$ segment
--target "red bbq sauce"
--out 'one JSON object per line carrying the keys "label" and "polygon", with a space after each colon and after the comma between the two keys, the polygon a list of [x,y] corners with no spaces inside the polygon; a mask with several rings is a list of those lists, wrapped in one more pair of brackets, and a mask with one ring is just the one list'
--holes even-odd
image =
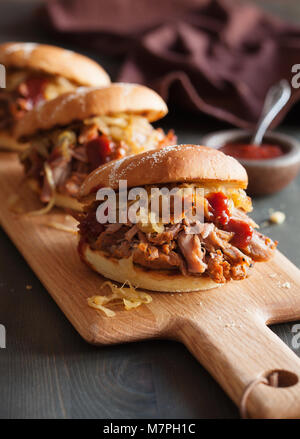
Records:
{"label": "red bbq sauce", "polygon": [[230,219],[228,223],[226,224],[225,229],[227,231],[235,233],[233,237],[230,241],[231,244],[236,247],[241,248],[245,248],[250,242],[252,238],[253,232],[253,228],[248,224],[246,222],[234,219]]}
{"label": "red bbq sauce", "polygon": [[253,228],[247,223],[241,220],[234,219],[230,217],[229,205],[229,201],[225,194],[221,192],[212,193],[207,196],[207,199],[209,203],[209,207],[210,219],[216,224],[222,226],[223,229],[229,232],[233,232],[234,235],[230,242],[233,245],[239,248],[245,248],[250,242],[252,238],[253,232]]}
{"label": "red bbq sauce", "polygon": [[109,161],[110,156],[114,150],[115,144],[105,135],[99,135],[99,136],[89,141],[86,145],[87,154],[91,172],[92,171],[101,165]]}
{"label": "red bbq sauce", "polygon": [[230,214],[229,209],[229,201],[227,197],[221,192],[216,192],[218,193],[212,193],[207,196],[207,199],[209,203],[209,210],[211,217],[212,220],[222,225],[224,225],[228,223]]}
{"label": "red bbq sauce", "polygon": [[283,155],[285,153],[279,145],[271,144],[263,144],[259,146],[257,145],[245,144],[229,143],[220,148],[220,152],[221,151],[226,154],[238,159],[257,160],[261,160],[272,159]]}
{"label": "red bbq sauce", "polygon": [[33,78],[28,78],[25,82],[21,84],[20,89],[20,94],[26,98],[30,103],[32,107],[33,107],[45,99],[45,91],[48,81],[46,78],[32,77]]}

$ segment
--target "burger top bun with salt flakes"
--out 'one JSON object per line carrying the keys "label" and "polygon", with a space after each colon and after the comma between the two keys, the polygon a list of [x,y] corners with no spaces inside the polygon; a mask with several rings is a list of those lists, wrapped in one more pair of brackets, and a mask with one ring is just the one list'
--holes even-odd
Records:
{"label": "burger top bun with salt flakes", "polygon": [[63,126],[71,123],[77,120],[84,120],[96,116],[111,116],[123,114],[129,114],[143,117],[151,123],[167,115],[168,109],[162,98],[153,90],[145,86],[132,84],[114,83],[108,87],[100,88],[79,87],[74,94],[74,92],[62,95],[53,101],[41,106],[31,113],[16,126],[16,138],[29,138],[39,131],[45,131],[58,126]]}
{"label": "burger top bun with salt flakes", "polygon": [[210,182],[228,184],[245,189],[248,184],[248,177],[246,171],[235,159],[222,153],[217,150],[202,146],[197,148],[195,145],[174,145],[155,151],[147,152],[133,156],[126,157],[121,161],[115,162],[111,162],[93,172],[87,177],[82,186],[79,194],[83,198],[95,190],[95,187],[110,187],[114,189],[118,188],[119,179],[126,179],[128,188],[140,185],[158,184],[187,181],[191,182],[195,181],[200,182],[201,180],[206,184]]}

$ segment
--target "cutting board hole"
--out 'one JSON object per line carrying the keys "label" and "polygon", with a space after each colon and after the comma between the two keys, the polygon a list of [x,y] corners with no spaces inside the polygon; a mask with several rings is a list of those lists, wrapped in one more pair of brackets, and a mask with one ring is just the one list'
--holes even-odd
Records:
{"label": "cutting board hole", "polygon": [[267,377],[270,386],[282,388],[289,387],[293,386],[297,384],[299,380],[297,375],[295,373],[285,370],[273,370],[264,375],[266,379]]}

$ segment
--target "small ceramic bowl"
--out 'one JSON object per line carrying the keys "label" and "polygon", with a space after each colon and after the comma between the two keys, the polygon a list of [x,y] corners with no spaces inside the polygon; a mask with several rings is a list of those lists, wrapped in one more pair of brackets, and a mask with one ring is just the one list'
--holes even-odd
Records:
{"label": "small ceramic bowl", "polygon": [[[277,158],[262,160],[252,160],[238,159],[241,164],[245,167],[249,178],[249,183],[247,191],[252,195],[268,195],[280,191],[290,183],[298,174],[300,170],[300,142],[291,136],[275,132],[268,132],[264,137],[264,143],[276,144],[281,146],[285,154]],[[218,149],[229,143],[242,143],[247,144],[250,142],[251,134],[243,130],[228,130],[224,131],[214,132],[203,137],[201,143],[209,147]]]}

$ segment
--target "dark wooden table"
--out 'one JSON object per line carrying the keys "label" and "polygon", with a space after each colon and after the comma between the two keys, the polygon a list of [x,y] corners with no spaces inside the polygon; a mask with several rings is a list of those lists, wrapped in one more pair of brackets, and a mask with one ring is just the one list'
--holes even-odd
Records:
{"label": "dark wooden table", "polygon": [[[90,346],[82,340],[50,297],[4,232],[0,230],[0,324],[5,325],[7,332],[7,348],[0,350],[0,418],[235,418],[239,416],[237,410],[218,385],[181,344],[167,341],[153,341],[101,348]],[[300,177],[288,188],[276,196],[255,200],[254,219],[260,224],[266,219],[270,208],[286,211],[288,220],[281,226],[269,227],[263,231],[280,242],[280,250],[300,268],[299,198],[300,188]],[[32,4],[10,1],[0,3],[0,41],[24,40],[63,44],[31,25]],[[202,134],[225,126],[207,118],[172,114],[162,122],[166,128],[176,126],[180,142],[198,143]],[[272,328],[290,347],[292,337],[291,324],[283,324]],[[284,125],[281,131],[294,135],[300,139],[300,128],[292,125]],[[102,62],[114,77],[118,63],[106,58]],[[26,285],[33,285],[31,290],[26,290]],[[300,348],[296,352],[300,356]]]}

